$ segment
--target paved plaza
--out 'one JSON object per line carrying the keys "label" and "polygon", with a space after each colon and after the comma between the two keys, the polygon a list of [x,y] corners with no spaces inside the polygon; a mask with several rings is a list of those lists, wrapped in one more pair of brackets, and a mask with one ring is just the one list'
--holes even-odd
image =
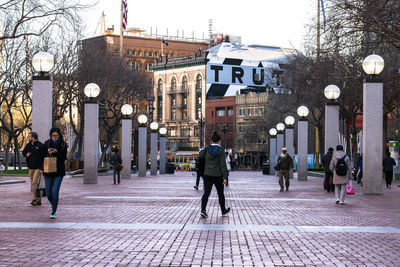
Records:
{"label": "paved plaza", "polygon": [[[215,187],[208,203],[208,219],[200,218],[200,201],[202,190],[196,191],[193,187],[195,179],[191,172],[180,172],[174,175],[139,177],[133,174],[131,180],[123,180],[121,185],[112,185],[112,176],[100,176],[98,185],[83,185],[83,177],[65,178],[61,187],[59,208],[56,221],[49,220],[50,206],[46,199],[42,206],[30,207],[29,183],[0,185],[0,194],[2,201],[0,208],[0,266],[400,266],[400,190],[397,180],[391,190],[384,188],[383,196],[366,196],[361,194],[361,187],[355,186],[356,194],[347,197],[346,205],[335,205],[333,193],[326,193],[322,188],[322,178],[310,177],[308,181],[302,183],[292,178],[290,192],[279,192],[277,177],[263,175],[259,172],[232,172],[229,184],[225,191],[227,203],[233,210],[226,216],[222,216],[218,204]],[[13,180],[28,179],[12,177]]]}

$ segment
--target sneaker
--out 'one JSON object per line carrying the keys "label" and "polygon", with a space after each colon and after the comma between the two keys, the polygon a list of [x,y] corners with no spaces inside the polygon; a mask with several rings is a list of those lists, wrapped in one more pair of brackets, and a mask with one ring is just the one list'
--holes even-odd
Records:
{"label": "sneaker", "polygon": [[51,213],[50,215],[50,219],[56,219],[56,213]]}
{"label": "sneaker", "polygon": [[207,211],[201,211],[201,215],[200,213],[201,217],[206,218],[208,218],[208,216],[206,212]]}
{"label": "sneaker", "polygon": [[338,198],[335,203],[338,204],[339,204],[340,200]]}
{"label": "sneaker", "polygon": [[346,203],[342,201],[339,202],[340,205],[344,205]]}
{"label": "sneaker", "polygon": [[286,192],[287,191],[290,189],[286,188]]}
{"label": "sneaker", "polygon": [[222,215],[225,215],[230,212],[231,208],[229,207],[227,208],[223,211],[222,210]]}
{"label": "sneaker", "polygon": [[33,201],[29,203],[33,206],[37,205],[36,204],[36,200],[31,200]]}
{"label": "sneaker", "polygon": [[40,206],[41,204],[41,202],[37,201],[36,201],[35,205],[36,205]]}
{"label": "sneaker", "polygon": [[194,186],[195,189],[198,190],[198,186]]}

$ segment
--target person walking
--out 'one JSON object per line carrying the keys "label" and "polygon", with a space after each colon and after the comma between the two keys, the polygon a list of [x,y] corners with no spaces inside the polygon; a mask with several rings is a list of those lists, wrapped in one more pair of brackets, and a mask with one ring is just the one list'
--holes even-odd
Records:
{"label": "person walking", "polygon": [[330,148],[329,146],[328,151],[322,158],[322,164],[324,168],[325,172],[325,175],[324,186],[328,193],[330,192],[334,192],[333,175],[333,174],[330,169],[330,164],[333,154],[334,149],[331,146]]}
{"label": "person walking", "polygon": [[201,176],[200,163],[198,159],[196,159],[195,162],[196,179],[196,183],[194,187],[197,191],[199,189],[199,185]]}
{"label": "person walking", "polygon": [[52,157],[56,157],[56,172],[46,173],[45,171],[43,174],[45,179],[46,187],[46,194],[48,199],[52,206],[50,217],[50,219],[56,219],[56,213],[58,205],[59,199],[59,192],[62,181],[65,174],[65,162],[67,154],[67,145],[64,141],[60,128],[52,128],[50,131],[50,139],[44,143],[44,151],[45,155]]}
{"label": "person walking", "polygon": [[113,178],[114,186],[116,183],[116,178],[118,178],[118,184],[120,184],[120,172],[122,168],[122,159],[119,153],[118,154],[119,150],[117,147],[113,147],[112,149],[112,153],[110,159],[110,163],[112,167],[113,171]]}
{"label": "person walking", "polygon": [[390,155],[389,151],[386,151],[386,155],[383,160],[383,170],[385,174],[386,186],[389,190],[391,188],[391,184],[393,179],[393,167],[396,166],[396,162],[395,161]]}
{"label": "person walking", "polygon": [[227,182],[228,174],[228,170],[226,164],[224,149],[220,144],[221,142],[221,137],[216,131],[212,136],[212,144],[202,151],[200,153],[197,159],[199,161],[205,158],[205,166],[203,179],[204,183],[204,192],[202,197],[201,210],[201,215],[204,219],[208,217],[206,210],[208,199],[212,189],[213,184],[215,186],[217,191],[220,207],[223,215],[224,215],[230,212],[230,207],[226,208],[225,205],[224,186]]}
{"label": "person walking", "polygon": [[38,139],[38,134],[35,132],[30,132],[28,135],[28,139],[29,141],[24,148],[22,152],[23,156],[26,157],[26,160],[29,171],[29,176],[31,181],[31,185],[33,190],[33,198],[31,204],[32,206],[41,205],[41,197],[36,195],[36,189],[38,188],[43,168],[43,162],[44,156],[43,152],[44,148],[42,143]]}
{"label": "person walking", "polygon": [[[231,160],[230,156],[228,152],[225,152],[225,156],[226,164],[228,172],[228,176],[229,177],[229,173],[231,170]],[[229,186],[229,178],[228,178],[227,178],[226,186]]]}
{"label": "person walking", "polygon": [[286,148],[282,148],[281,154],[279,156],[277,161],[279,165],[279,181],[280,189],[281,193],[284,189],[283,180],[285,177],[285,181],[286,191],[290,190],[289,189],[290,184],[289,177],[289,171],[294,168],[293,160],[291,156],[287,153],[287,149]]}
{"label": "person walking", "polygon": [[351,169],[350,167],[351,163],[349,157],[344,153],[342,145],[338,145],[336,148],[337,151],[334,153],[329,168],[333,174],[333,182],[335,186],[336,200],[336,204],[345,204],[345,199],[347,184],[349,179],[351,175]]}

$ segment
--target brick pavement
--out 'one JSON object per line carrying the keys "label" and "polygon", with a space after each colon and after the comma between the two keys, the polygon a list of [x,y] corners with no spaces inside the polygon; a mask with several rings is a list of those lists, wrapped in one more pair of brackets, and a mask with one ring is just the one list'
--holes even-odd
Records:
{"label": "brick pavement", "polygon": [[2,201],[0,208],[0,266],[400,266],[399,254],[400,248],[400,191],[397,180],[391,190],[384,188],[384,196],[363,196],[360,188],[356,187],[356,195],[348,197],[344,206],[334,205],[334,195],[322,191],[322,178],[311,178],[306,183],[293,179],[290,192],[280,192],[276,177],[263,175],[253,172],[232,172],[230,186],[226,188],[227,204],[233,208],[229,216],[221,216],[214,188],[208,206],[209,219],[199,218],[201,192],[193,189],[195,178],[188,172],[172,175],[140,178],[134,175],[131,180],[123,180],[121,185],[112,185],[112,177],[99,177],[98,185],[83,185],[82,178],[64,179],[61,189],[60,203],[56,222],[48,219],[50,207],[46,200],[41,207],[30,207],[29,184],[13,184],[0,186],[0,194]]}

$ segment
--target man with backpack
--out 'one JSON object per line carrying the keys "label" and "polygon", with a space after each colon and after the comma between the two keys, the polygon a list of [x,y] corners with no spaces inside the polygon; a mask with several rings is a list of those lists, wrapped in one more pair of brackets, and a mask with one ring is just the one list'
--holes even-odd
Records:
{"label": "man with backpack", "polygon": [[347,184],[351,174],[350,164],[351,164],[349,157],[344,153],[342,144],[336,147],[337,152],[334,153],[332,159],[330,163],[330,169],[333,174],[333,183],[335,186],[336,200],[336,204],[344,204],[346,192]]}

